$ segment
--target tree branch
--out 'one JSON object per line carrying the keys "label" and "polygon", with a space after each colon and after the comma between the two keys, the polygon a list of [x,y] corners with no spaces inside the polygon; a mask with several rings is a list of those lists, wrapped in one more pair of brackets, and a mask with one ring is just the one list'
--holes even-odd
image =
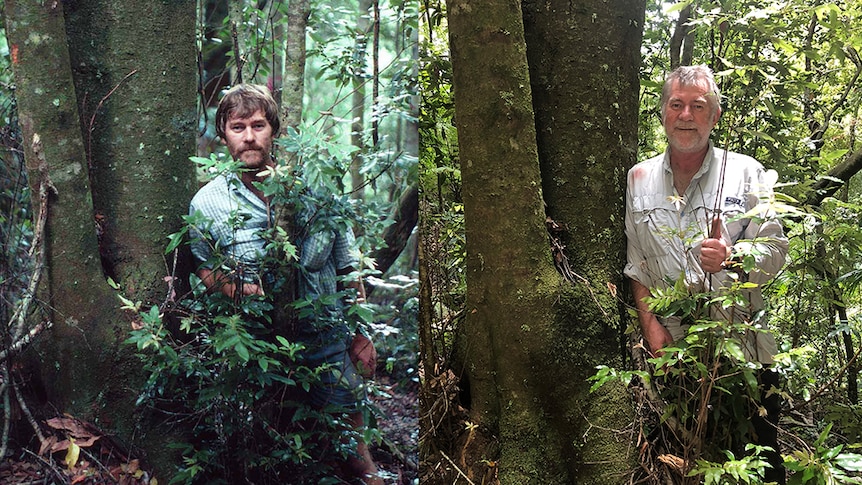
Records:
{"label": "tree branch", "polygon": [[411,185],[402,195],[393,215],[394,223],[385,229],[383,236],[386,246],[373,251],[371,255],[377,263],[377,269],[384,273],[390,268],[405,247],[418,221],[418,185]]}
{"label": "tree branch", "polygon": [[827,172],[826,176],[820,178],[814,186],[810,196],[806,200],[806,204],[816,206],[821,204],[824,199],[831,196],[842,186],[849,182],[850,178],[862,170],[862,148],[853,153],[843,162],[837,165]]}

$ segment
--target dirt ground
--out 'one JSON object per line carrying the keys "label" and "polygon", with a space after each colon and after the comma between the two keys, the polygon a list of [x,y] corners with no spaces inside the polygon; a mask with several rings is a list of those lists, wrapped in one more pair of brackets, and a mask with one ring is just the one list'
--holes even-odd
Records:
{"label": "dirt ground", "polygon": [[393,386],[384,385],[391,398],[374,399],[385,417],[377,423],[384,437],[384,442],[379,446],[373,448],[372,453],[380,469],[386,472],[385,480],[387,484],[398,485],[411,485],[418,484],[418,444],[419,430],[418,407],[418,396],[416,391],[400,392]]}

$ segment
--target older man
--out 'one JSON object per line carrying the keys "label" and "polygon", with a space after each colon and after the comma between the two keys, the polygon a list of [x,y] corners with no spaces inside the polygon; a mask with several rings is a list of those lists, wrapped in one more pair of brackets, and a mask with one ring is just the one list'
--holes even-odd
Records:
{"label": "older man", "polygon": [[[644,300],[653,288],[664,288],[682,276],[691,293],[723,292],[738,277],[756,285],[743,291],[748,304],[722,308],[713,304],[709,318],[736,323],[753,322],[764,305],[760,287],[774,276],[784,264],[788,245],[780,223],[762,204],[770,197],[773,183],[761,164],[753,158],[715,148],[709,137],[721,115],[720,94],[711,71],[706,66],[684,66],[673,71],[665,81],[661,99],[661,115],[668,142],[665,153],[635,165],[627,175],[626,233],[628,240],[626,274],[630,279],[642,333],[650,350],[659,354],[664,347],[685,336],[688,326],[680,316],[660,317],[651,312]],[[781,405],[777,395],[771,395],[761,401],[769,413],[766,421],[756,414],[751,417],[757,442],[775,449],[768,457],[771,467],[767,472],[767,480],[785,483],[785,475],[778,447],[776,426]],[[747,359],[769,365],[777,347],[773,336],[768,332],[750,331],[743,336],[741,344]],[[779,381],[773,371],[760,372],[763,395]],[[744,254],[754,258],[755,267],[746,273],[738,263]],[[739,217],[756,209],[760,210],[758,217]]]}

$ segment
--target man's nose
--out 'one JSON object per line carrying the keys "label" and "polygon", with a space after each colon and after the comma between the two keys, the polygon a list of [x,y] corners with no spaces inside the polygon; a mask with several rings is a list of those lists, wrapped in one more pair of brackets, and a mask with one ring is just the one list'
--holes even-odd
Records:
{"label": "man's nose", "polygon": [[684,119],[688,120],[693,118],[693,112],[690,105],[684,105],[681,112],[680,113],[680,117]]}
{"label": "man's nose", "polygon": [[253,130],[251,127],[247,127],[242,133],[242,138],[244,142],[253,142],[254,140],[254,135]]}

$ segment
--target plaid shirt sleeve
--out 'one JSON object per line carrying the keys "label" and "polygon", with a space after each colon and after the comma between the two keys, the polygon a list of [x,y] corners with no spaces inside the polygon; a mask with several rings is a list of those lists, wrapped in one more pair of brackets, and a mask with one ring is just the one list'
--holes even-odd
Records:
{"label": "plaid shirt sleeve", "polygon": [[335,261],[336,269],[341,270],[350,267],[358,270],[359,262],[352,251],[355,245],[355,236],[351,228],[347,227],[343,232],[337,234],[333,246],[333,254]]}

